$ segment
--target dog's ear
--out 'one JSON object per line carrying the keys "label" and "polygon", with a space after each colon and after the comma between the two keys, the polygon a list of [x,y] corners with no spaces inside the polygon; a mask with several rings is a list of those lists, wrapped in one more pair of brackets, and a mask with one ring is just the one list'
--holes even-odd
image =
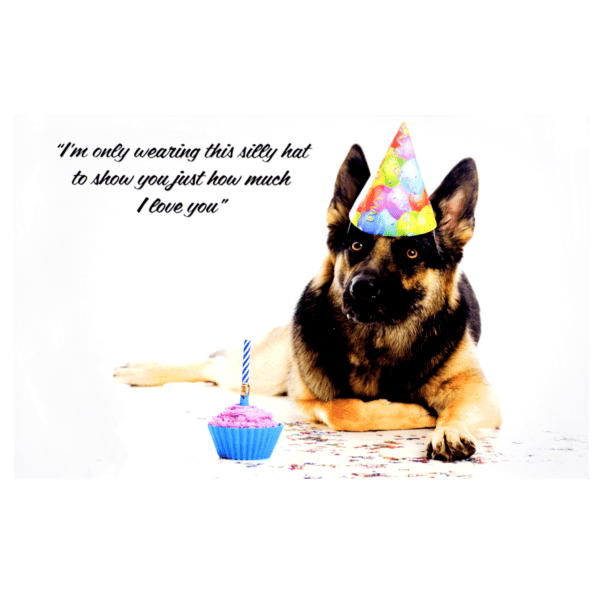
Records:
{"label": "dog's ear", "polygon": [[340,168],[337,177],[334,190],[334,195],[329,207],[327,215],[327,221],[329,230],[328,245],[331,249],[337,246],[341,236],[345,236],[349,225],[349,213],[354,202],[369,178],[370,172],[363,152],[360,146],[355,143],[351,148],[344,162]]}
{"label": "dog's ear", "polygon": [[475,218],[474,214],[478,196],[478,176],[474,159],[466,158],[460,162],[453,168],[440,185],[430,197],[438,225],[435,231],[436,238],[443,250],[447,251],[454,260],[460,260],[464,246],[472,237],[474,232]]}

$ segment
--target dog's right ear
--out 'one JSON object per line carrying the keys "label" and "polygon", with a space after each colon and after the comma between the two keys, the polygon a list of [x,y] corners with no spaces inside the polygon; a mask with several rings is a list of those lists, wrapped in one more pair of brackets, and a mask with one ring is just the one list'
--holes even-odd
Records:
{"label": "dog's right ear", "polygon": [[349,222],[349,213],[355,200],[370,177],[370,173],[365,156],[360,146],[355,143],[351,148],[344,162],[340,168],[336,180],[333,198],[328,209],[327,220],[329,230],[328,243],[329,248],[333,250],[347,233]]}

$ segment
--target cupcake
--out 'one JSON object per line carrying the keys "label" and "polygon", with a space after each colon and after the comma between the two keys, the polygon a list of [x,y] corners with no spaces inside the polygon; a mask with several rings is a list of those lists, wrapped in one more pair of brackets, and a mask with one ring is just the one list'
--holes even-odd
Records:
{"label": "cupcake", "polygon": [[209,421],[208,427],[219,457],[238,460],[257,460],[270,458],[283,428],[283,424],[275,422],[271,413],[251,405],[238,404],[230,407]]}

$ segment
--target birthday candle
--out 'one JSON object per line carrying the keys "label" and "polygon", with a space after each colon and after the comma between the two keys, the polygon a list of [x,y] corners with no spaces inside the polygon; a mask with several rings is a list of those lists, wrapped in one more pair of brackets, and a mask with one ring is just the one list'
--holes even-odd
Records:
{"label": "birthday candle", "polygon": [[245,340],[244,343],[243,353],[242,376],[242,383],[249,383],[249,377],[250,355],[251,344],[250,340]]}
{"label": "birthday candle", "polygon": [[251,348],[250,340],[245,340],[243,350],[242,375],[242,383],[240,401],[240,405],[247,406],[249,405],[248,397],[249,395],[249,377],[250,355],[250,346]]}

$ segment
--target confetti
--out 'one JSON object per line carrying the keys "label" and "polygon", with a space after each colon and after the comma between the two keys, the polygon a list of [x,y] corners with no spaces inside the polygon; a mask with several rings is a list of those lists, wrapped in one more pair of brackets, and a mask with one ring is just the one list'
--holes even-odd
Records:
{"label": "confetti", "polygon": [[[587,458],[587,437],[562,436],[556,432],[542,432],[544,436],[521,442],[508,439],[502,442],[503,430],[488,431],[478,439],[476,454],[465,460],[449,463],[426,459],[426,445],[431,429],[387,432],[344,432],[332,431],[321,425],[303,422],[290,422],[285,424],[281,440],[272,457],[263,461],[223,461],[223,476],[235,477],[241,473],[240,468],[253,477],[268,477],[314,479],[404,478],[451,478],[468,479],[484,475],[493,477],[494,469],[503,468],[505,473],[530,463],[540,464],[542,460],[550,461],[549,455],[558,457],[551,459],[565,461],[577,453],[579,457]],[[536,459],[536,453],[544,456]],[[526,467],[529,473],[532,467]]]}

